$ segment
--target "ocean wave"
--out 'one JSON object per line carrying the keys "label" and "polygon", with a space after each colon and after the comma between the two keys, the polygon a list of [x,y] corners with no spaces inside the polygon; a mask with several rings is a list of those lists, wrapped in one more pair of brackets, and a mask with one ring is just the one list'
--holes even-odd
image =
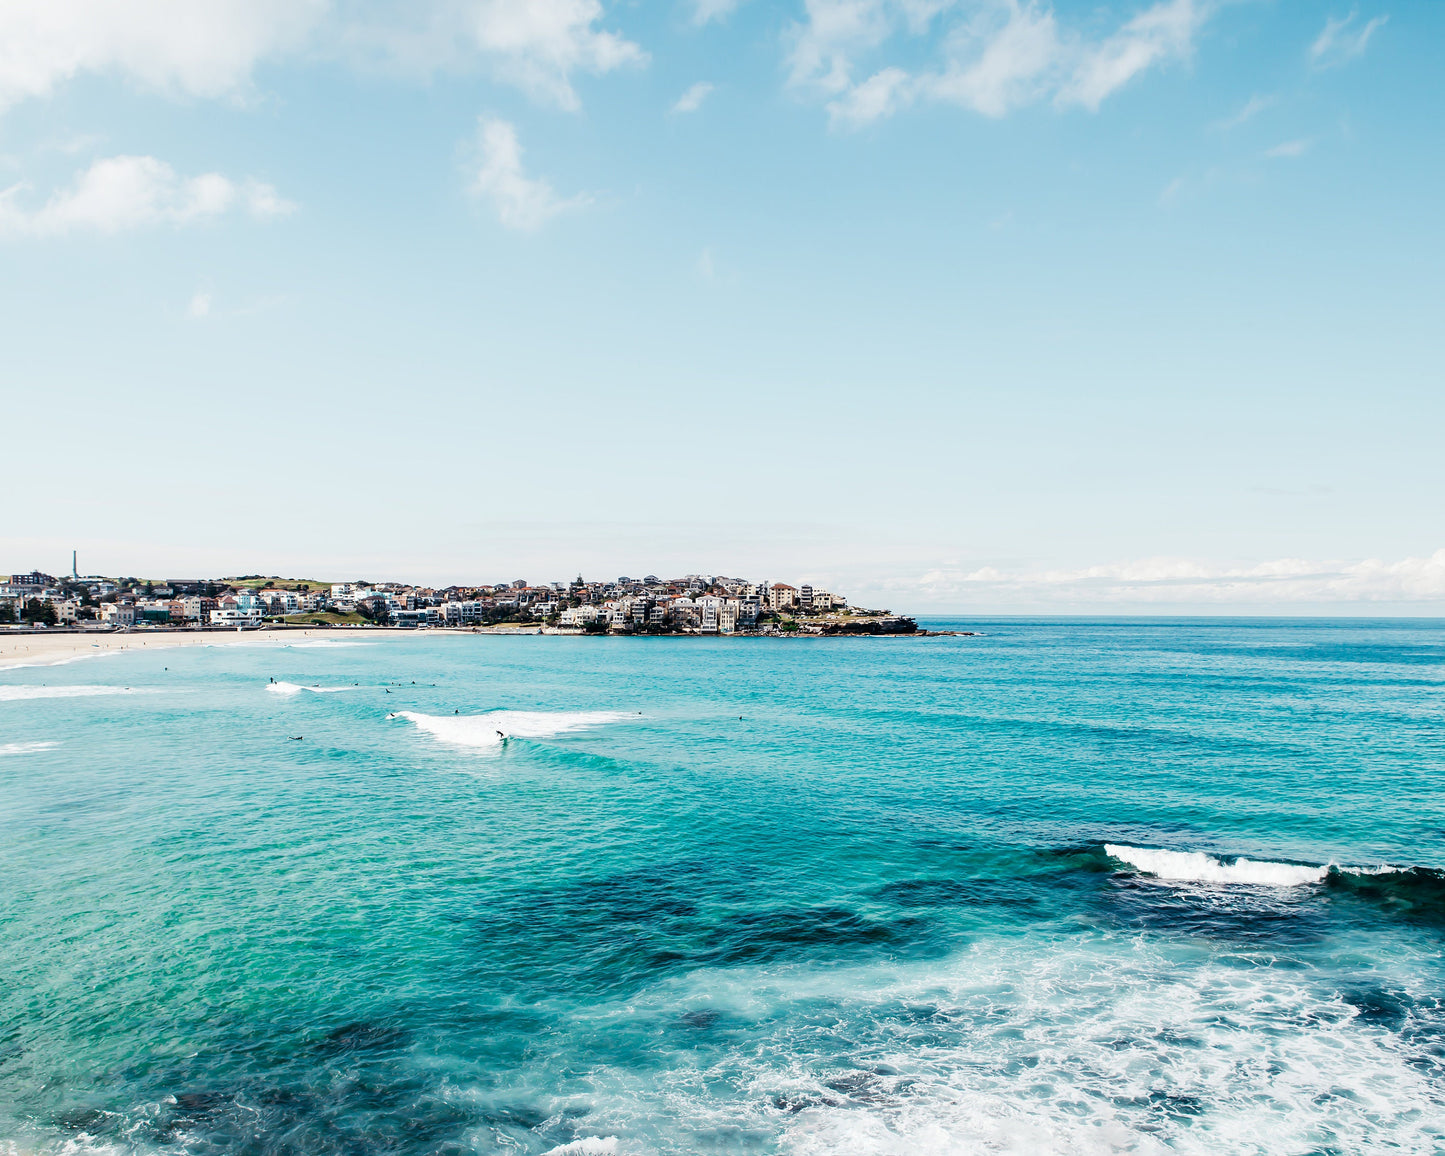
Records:
{"label": "ocean wave", "polygon": [[[637,1122],[664,1116],[687,1120],[696,1131],[758,1136],[757,1148],[797,1156],[951,1156],[962,1152],[1208,1156],[1221,1152],[1389,1151],[1419,1156],[1441,1152],[1445,1099],[1433,1051],[1438,1010],[1420,958],[1398,955],[1371,976],[1365,989],[1342,992],[1332,976],[1252,967],[1171,946],[1052,932],[1017,942],[981,942],[942,960],[875,963],[854,967],[754,967],[696,970],[627,996],[600,1022],[652,1030],[658,1039],[679,1041],[675,1064],[661,1073],[601,1067],[588,1073],[599,1098],[588,1124],[626,1139]],[[1384,1031],[1370,1008],[1389,1003],[1415,1030]]]}
{"label": "ocean wave", "polygon": [[285,696],[290,696],[298,694],[304,691],[312,693],[334,693],[356,689],[354,686],[338,686],[334,687],[306,686],[283,681],[272,683],[268,683],[266,689],[270,692]]}
{"label": "ocean wave", "polygon": [[11,663],[0,668],[7,671],[24,669],[45,668],[70,664],[91,659],[117,656],[124,653],[129,653],[129,649],[115,648],[99,648],[92,652],[83,653],[51,659],[39,659],[35,661]]}
{"label": "ocean wave", "polygon": [[583,712],[535,712],[502,710],[479,715],[431,715],[410,711],[397,712],[394,717],[406,719],[423,731],[450,745],[478,749],[499,748],[503,737],[544,738],[638,717],[622,712],[599,711]]}
{"label": "ocean wave", "polygon": [[614,1135],[604,1137],[585,1137],[550,1149],[542,1156],[610,1156],[617,1152],[618,1141]]}
{"label": "ocean wave", "polygon": [[48,686],[11,685],[0,687],[0,701],[20,701],[51,698],[90,697],[94,696],[154,693],[154,691],[144,688],[96,685]]}
{"label": "ocean wave", "polygon": [[33,741],[0,744],[0,756],[28,754],[53,749],[59,745],[56,741]]}
{"label": "ocean wave", "polygon": [[1130,865],[1140,872],[1168,881],[1229,885],[1237,884],[1278,887],[1294,887],[1323,883],[1333,874],[1364,876],[1390,875],[1412,870],[1390,865],[1367,866],[1313,865],[1265,860],[1254,860],[1242,857],[1229,861],[1201,852],[1188,852],[1105,843],[1104,851],[1111,858]]}

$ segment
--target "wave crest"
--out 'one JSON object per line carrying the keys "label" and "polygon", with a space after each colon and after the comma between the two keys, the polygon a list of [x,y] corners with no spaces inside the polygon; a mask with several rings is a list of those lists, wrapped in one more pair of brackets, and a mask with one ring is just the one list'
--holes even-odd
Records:
{"label": "wave crest", "polygon": [[549,1149],[543,1156],[611,1156],[618,1151],[618,1142],[615,1136],[587,1137]]}
{"label": "wave crest", "polygon": [[351,686],[327,687],[317,686],[306,686],[283,681],[268,683],[266,689],[270,692],[285,696],[290,696],[298,694],[304,691],[312,693],[333,693],[356,689]]}
{"label": "wave crest", "polygon": [[503,737],[543,738],[638,717],[627,713],[607,711],[575,712],[535,712],[502,710],[478,715],[435,716],[411,711],[398,711],[395,717],[404,718],[440,741],[454,746],[482,749],[499,747]]}
{"label": "wave crest", "polygon": [[93,685],[53,686],[12,685],[0,687],[0,701],[16,701],[52,698],[62,698],[151,693],[144,689],[115,686]]}
{"label": "wave crest", "polygon": [[1241,857],[1228,861],[1200,852],[1185,852],[1105,843],[1104,852],[1111,858],[1127,864],[1141,872],[1164,880],[1223,885],[1239,884],[1260,886],[1293,887],[1323,883],[1333,875],[1368,876],[1393,875],[1410,869],[1387,865],[1345,867],[1329,864],[1320,866],[1265,860],[1253,860]]}
{"label": "wave crest", "polygon": [[1110,844],[1104,844],[1106,854],[1143,872],[1165,880],[1221,884],[1243,884],[1288,887],[1324,882],[1329,868],[1240,858],[1229,863],[1201,852],[1184,852]]}

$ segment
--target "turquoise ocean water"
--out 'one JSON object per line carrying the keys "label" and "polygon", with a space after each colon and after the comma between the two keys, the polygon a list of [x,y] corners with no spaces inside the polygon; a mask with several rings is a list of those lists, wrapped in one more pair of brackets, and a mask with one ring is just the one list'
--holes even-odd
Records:
{"label": "turquoise ocean water", "polygon": [[1445,1148],[1445,625],[1438,622],[1061,622],[970,621],[982,638],[771,640],[416,636],[127,654],[0,673],[0,1152],[681,1154],[686,1153],[1435,1153]]}

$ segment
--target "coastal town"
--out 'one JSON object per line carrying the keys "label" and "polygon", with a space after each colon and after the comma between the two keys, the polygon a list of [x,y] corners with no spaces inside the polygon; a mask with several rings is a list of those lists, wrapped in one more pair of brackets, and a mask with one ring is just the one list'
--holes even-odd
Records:
{"label": "coastal town", "polygon": [[652,576],[533,584],[523,580],[439,589],[394,582],[333,582],[254,575],[219,578],[169,578],[162,580],[80,574],[73,557],[71,575],[58,577],[38,570],[0,578],[0,627],[94,631],[194,630],[340,626],[409,629],[443,628],[516,633],[678,635],[853,635],[918,633],[915,620],[885,611],[852,607],[843,595],[810,585],[695,574],[665,579]]}

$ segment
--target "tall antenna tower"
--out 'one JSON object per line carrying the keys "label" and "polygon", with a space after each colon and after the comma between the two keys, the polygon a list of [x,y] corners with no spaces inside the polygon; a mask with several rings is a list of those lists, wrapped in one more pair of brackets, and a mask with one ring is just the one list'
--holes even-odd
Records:
{"label": "tall antenna tower", "polygon": [[73,550],[72,559],[72,577],[78,579],[77,551]]}

